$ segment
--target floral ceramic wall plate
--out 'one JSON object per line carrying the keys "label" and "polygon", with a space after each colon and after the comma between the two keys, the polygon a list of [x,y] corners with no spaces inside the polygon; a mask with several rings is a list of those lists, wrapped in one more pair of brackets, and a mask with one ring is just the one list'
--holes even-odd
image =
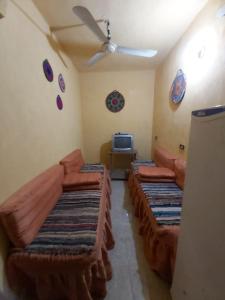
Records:
{"label": "floral ceramic wall plate", "polygon": [[170,92],[170,99],[176,104],[180,102],[181,102],[184,97],[186,89],[186,80],[185,75],[181,69],[180,68],[177,72],[176,76],[172,84]]}
{"label": "floral ceramic wall plate", "polygon": [[53,80],[53,71],[51,66],[48,60],[46,58],[43,62],[43,70],[47,80],[50,82],[54,81]]}
{"label": "floral ceramic wall plate", "polygon": [[65,82],[63,77],[61,73],[60,73],[58,77],[58,83],[60,88],[62,92],[65,92]]}
{"label": "floral ceramic wall plate", "polygon": [[63,102],[59,94],[56,99],[56,104],[58,109],[61,110],[63,109]]}
{"label": "floral ceramic wall plate", "polygon": [[118,112],[122,110],[124,106],[125,102],[123,95],[119,92],[115,90],[116,91],[111,92],[106,98],[106,107],[112,112]]}

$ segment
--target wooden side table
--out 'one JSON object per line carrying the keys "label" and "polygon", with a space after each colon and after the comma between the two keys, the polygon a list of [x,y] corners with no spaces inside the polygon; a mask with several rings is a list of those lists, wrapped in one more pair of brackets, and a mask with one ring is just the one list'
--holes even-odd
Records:
{"label": "wooden side table", "polygon": [[121,155],[129,156],[131,160],[131,161],[135,160],[137,155],[137,151],[135,150],[131,150],[133,151],[110,151],[109,154],[109,165],[111,177],[111,179],[127,179],[127,173],[125,169],[121,171],[117,170],[113,170],[113,158],[117,156],[123,156]]}

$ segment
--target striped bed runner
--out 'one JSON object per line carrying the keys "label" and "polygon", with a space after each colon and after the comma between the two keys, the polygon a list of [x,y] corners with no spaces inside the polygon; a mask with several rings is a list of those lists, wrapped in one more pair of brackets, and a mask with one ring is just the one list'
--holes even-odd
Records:
{"label": "striped bed runner", "polygon": [[97,164],[85,164],[80,168],[80,172],[97,172],[104,173],[104,165],[100,163],[95,163]]}
{"label": "striped bed runner", "polygon": [[156,166],[153,160],[133,160],[135,161],[131,162],[131,168],[134,173],[137,173],[138,172],[138,168],[141,166],[145,166],[154,167]]}
{"label": "striped bed runner", "polygon": [[156,219],[158,225],[178,225],[180,224],[182,205],[183,192],[173,181],[168,183],[139,183],[145,195],[149,202],[149,206],[150,206],[153,214]]}
{"label": "striped bed runner", "polygon": [[96,235],[98,220],[101,191],[90,190],[88,191],[78,191],[63,193],[52,211],[49,215],[40,229],[38,234],[31,244],[25,248],[25,252],[31,253],[42,254],[63,255],[61,254],[76,255],[90,252],[95,244],[96,240]]}

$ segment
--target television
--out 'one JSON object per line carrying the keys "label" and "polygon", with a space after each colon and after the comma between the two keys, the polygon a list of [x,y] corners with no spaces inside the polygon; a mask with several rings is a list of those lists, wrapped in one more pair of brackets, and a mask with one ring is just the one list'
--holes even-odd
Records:
{"label": "television", "polygon": [[112,139],[112,151],[117,152],[128,152],[133,150],[133,135],[128,133],[119,133],[121,132],[113,134]]}

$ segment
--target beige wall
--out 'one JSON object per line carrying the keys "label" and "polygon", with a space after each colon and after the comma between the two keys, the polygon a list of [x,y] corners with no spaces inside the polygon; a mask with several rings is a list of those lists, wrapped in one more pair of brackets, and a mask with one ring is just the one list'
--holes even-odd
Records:
{"label": "beige wall", "polygon": [[[0,19],[0,96],[1,100],[0,117],[0,135],[1,139],[0,148],[0,203],[23,184],[48,167],[58,162],[59,159],[77,147],[82,147],[81,128],[80,95],[78,74],[68,58],[60,52],[59,46],[55,40],[49,36],[49,28],[31,1],[27,0],[9,1],[6,18]],[[42,61],[46,58],[50,61],[54,72],[54,82],[50,83],[45,78],[42,68]],[[66,93],[61,93],[58,86],[57,77],[60,72],[64,75],[66,86]],[[57,94],[61,95],[64,102],[64,109],[60,112],[56,106],[55,101]],[[2,262],[0,268],[0,289],[2,286]],[[0,255],[3,255],[4,243],[0,248]]]}
{"label": "beige wall", "polygon": [[[157,70],[155,83],[155,103],[153,137],[158,136],[156,143],[165,147],[172,152],[179,154],[184,157],[187,157],[188,140],[191,116],[191,111],[194,110],[225,103],[225,31],[224,26],[225,18],[221,19],[216,19],[216,9],[222,4],[223,0],[208,1],[209,3],[196,20],[192,24],[188,30],[174,48],[166,59]],[[178,105],[174,105],[169,99],[169,93],[171,85],[178,69],[183,69],[187,79],[187,87],[186,94],[182,102]],[[205,51],[204,55],[200,60],[197,53],[205,46]],[[179,151],[179,144],[183,144],[187,147],[183,153]]]}
{"label": "beige wall", "polygon": [[[128,72],[117,72],[85,73],[81,74],[81,85],[82,103],[84,144],[86,160],[91,162],[102,161],[107,162],[107,153],[110,149],[110,142],[112,138],[112,134],[116,132],[126,132],[134,134],[134,138],[135,147],[138,151],[139,158],[146,158],[150,157],[153,107],[154,71],[130,71]],[[125,105],[121,112],[113,113],[106,108],[105,101],[106,96],[114,90],[117,90],[122,93],[125,99]]]}

